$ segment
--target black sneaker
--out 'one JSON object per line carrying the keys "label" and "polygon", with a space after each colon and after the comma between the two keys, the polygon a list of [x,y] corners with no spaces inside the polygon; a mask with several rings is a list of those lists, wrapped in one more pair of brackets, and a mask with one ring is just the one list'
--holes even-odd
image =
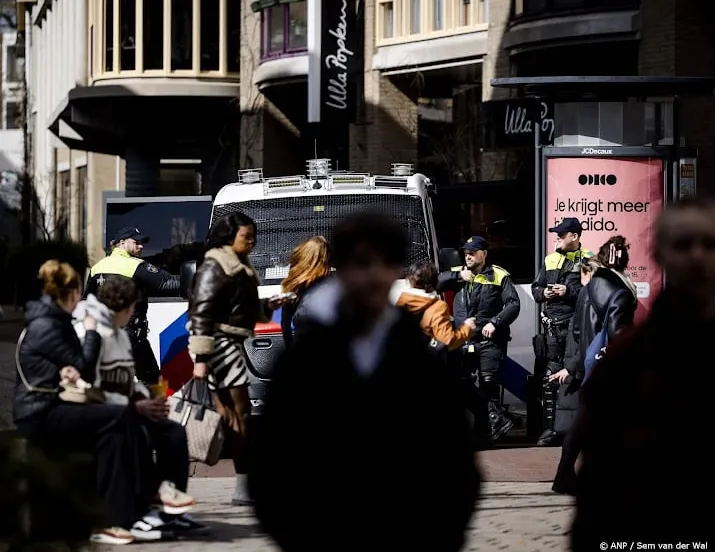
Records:
{"label": "black sneaker", "polygon": [[162,519],[165,523],[166,528],[177,533],[184,532],[198,532],[207,530],[207,526],[191,518],[188,514],[184,514],[173,516],[165,514],[161,514]]}
{"label": "black sneaker", "polygon": [[142,542],[159,541],[164,539],[174,537],[173,533],[159,515],[158,512],[150,512],[141,519],[134,523],[130,531],[136,542]]}
{"label": "black sneaker", "polygon": [[550,429],[546,429],[541,435],[537,441],[537,446],[541,447],[545,447],[556,446],[558,443],[558,434],[554,431]]}

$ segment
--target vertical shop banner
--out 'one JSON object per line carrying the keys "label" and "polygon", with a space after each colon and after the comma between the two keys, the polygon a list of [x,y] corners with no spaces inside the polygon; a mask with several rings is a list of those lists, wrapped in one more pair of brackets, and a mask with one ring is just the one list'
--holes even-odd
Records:
{"label": "vertical shop banner", "polygon": [[308,4],[309,34],[308,41],[309,61],[308,104],[308,122],[315,125],[313,131],[318,151],[338,162],[346,163],[349,149],[349,124],[354,121],[357,103],[356,72],[362,70],[360,64],[363,57],[358,50],[360,43],[358,32],[356,6],[355,0],[312,0]]}
{"label": "vertical shop banner", "polygon": [[[637,317],[638,321],[650,310],[652,303],[662,288],[663,274],[652,258],[652,240],[655,222],[663,207],[664,199],[664,182],[663,161],[658,158],[555,158],[546,158],[546,218],[547,228],[557,225],[564,217],[576,217],[581,221],[583,230],[582,241],[585,247],[596,253],[602,244],[615,235],[624,235],[630,244],[629,265],[626,272],[636,286],[639,303]],[[547,233],[547,249],[553,248],[554,236]]]}

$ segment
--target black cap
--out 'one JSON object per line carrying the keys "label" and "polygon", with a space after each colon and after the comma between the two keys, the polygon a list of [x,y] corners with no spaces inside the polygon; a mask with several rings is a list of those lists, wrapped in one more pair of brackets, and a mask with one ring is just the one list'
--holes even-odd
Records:
{"label": "black cap", "polygon": [[577,218],[573,217],[565,217],[556,227],[549,228],[549,232],[559,234],[572,232],[581,235],[582,231],[582,227],[580,222]]}
{"label": "black cap", "polygon": [[471,236],[466,242],[462,248],[464,250],[473,251],[488,250],[488,243],[486,239],[480,236]]}
{"label": "black cap", "polygon": [[112,241],[115,243],[128,239],[133,239],[139,243],[146,243],[149,239],[143,235],[139,229],[135,227],[124,227],[116,233]]}

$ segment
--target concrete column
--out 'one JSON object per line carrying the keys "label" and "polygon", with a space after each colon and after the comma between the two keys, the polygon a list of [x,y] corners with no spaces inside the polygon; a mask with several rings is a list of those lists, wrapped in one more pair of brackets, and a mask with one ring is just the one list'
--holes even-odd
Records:
{"label": "concrete column", "polygon": [[261,22],[260,13],[254,13],[251,9],[252,0],[241,0],[240,83],[240,91],[239,100],[241,116],[240,125],[240,138],[238,168],[263,167],[263,150],[264,138],[263,111],[265,100],[262,95],[254,84],[254,73],[260,62],[260,32]]}
{"label": "concrete column", "polygon": [[126,177],[125,192],[127,197],[143,197],[156,195],[159,175],[160,158],[145,149],[135,148],[128,148],[125,154],[126,166]]}

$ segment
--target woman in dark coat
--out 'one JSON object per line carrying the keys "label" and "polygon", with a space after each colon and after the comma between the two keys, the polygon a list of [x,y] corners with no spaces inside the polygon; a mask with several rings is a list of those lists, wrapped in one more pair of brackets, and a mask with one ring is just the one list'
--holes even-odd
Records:
{"label": "woman in dark coat", "polygon": [[253,335],[256,323],[270,320],[271,311],[282,304],[278,301],[264,301],[259,298],[258,288],[261,280],[249,260],[249,255],[255,244],[257,229],[254,221],[241,213],[233,213],[220,219],[213,224],[207,237],[204,258],[196,272],[189,309],[191,333],[188,347],[195,359],[194,378],[207,379],[217,408],[221,414],[227,427],[226,440],[232,455],[236,474],[236,490],[232,501],[233,505],[247,505],[251,503],[246,487],[246,455],[247,433],[251,410],[248,388],[249,381],[248,362],[244,345],[245,339]]}
{"label": "woman in dark coat", "polygon": [[567,338],[566,352],[563,369],[550,377],[561,384],[556,416],[556,431],[565,434],[561,458],[553,486],[554,492],[567,493],[572,492],[575,479],[575,465],[580,449],[577,436],[571,431],[579,408],[579,391],[585,375],[584,362],[588,347],[606,324],[609,342],[625,328],[632,325],[637,305],[636,287],[624,273],[629,261],[628,251],[629,246],[623,236],[614,236],[602,245],[596,258],[585,261],[581,269],[583,287],[579,295]]}
{"label": "woman in dark coat", "polygon": [[94,542],[109,544],[128,544],[134,540],[133,532],[128,530],[146,511],[149,496],[140,470],[135,463],[137,438],[141,430],[132,407],[103,404],[80,404],[61,401],[59,393],[61,380],[93,382],[101,345],[96,320],[89,316],[84,319],[86,334],[82,345],[73,326],[72,313],[81,298],[81,283],[79,275],[70,265],[52,259],[41,266],[39,276],[43,283],[43,297],[27,304],[25,329],[18,342],[17,365],[18,376],[15,388],[13,416],[15,424],[24,435],[41,444],[69,451],[90,451],[95,454],[97,469],[97,489],[107,508],[107,528],[98,531],[91,537]]}

